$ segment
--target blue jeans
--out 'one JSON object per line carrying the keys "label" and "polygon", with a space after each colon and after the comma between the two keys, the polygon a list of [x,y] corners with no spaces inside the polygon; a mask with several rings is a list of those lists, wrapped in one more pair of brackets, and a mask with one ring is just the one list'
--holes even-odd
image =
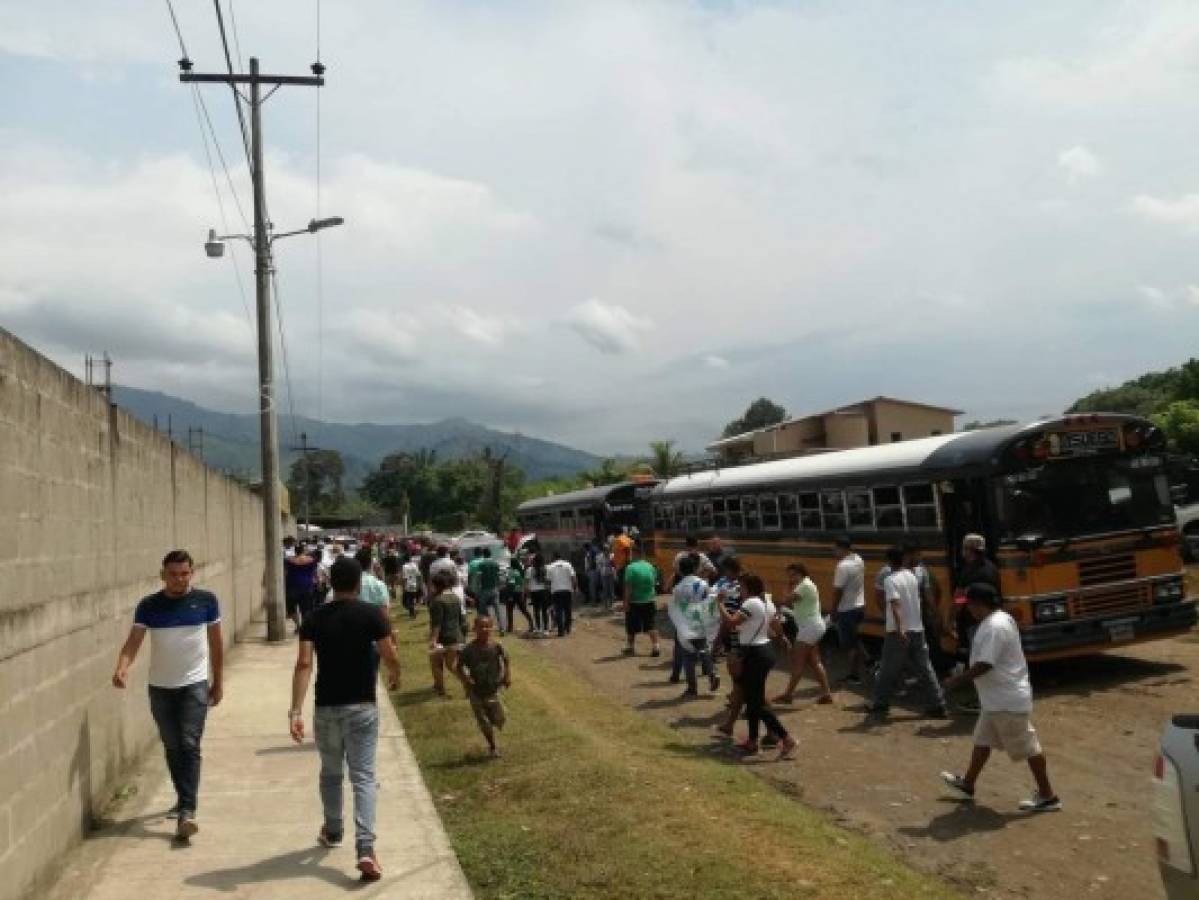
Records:
{"label": "blue jeans", "polygon": [[190,815],[196,813],[201,769],[201,744],[208,708],[209,686],[206,680],[178,688],[149,687],[150,707],[164,748],[167,765],[177,795],[180,815]]}
{"label": "blue jeans", "polygon": [[478,608],[478,614],[490,616],[500,633],[508,630],[506,618],[502,611],[498,589],[484,589],[479,591]]}
{"label": "blue jeans", "polygon": [[375,761],[379,727],[379,712],[375,703],[316,707],[314,724],[316,744],[321,756],[320,789],[326,831],[335,835],[343,834],[343,782],[345,766],[349,768],[349,778],[354,799],[355,846],[360,854],[374,850],[377,784],[375,773]]}
{"label": "blue jeans", "polygon": [[674,644],[674,660],[672,664],[672,676],[676,663],[681,673],[685,674],[688,691],[693,693],[697,691],[697,682],[696,663],[698,662],[704,675],[708,677],[710,681],[716,675],[709,647],[706,640],[700,639],[681,641],[676,637]]}

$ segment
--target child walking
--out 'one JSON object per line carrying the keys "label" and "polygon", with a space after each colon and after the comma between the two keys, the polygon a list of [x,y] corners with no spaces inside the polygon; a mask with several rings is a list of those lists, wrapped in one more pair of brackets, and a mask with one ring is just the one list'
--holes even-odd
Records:
{"label": "child walking", "polygon": [[473,640],[465,646],[458,658],[456,671],[464,686],[478,725],[487,742],[490,756],[497,759],[500,755],[496,740],[496,729],[503,729],[506,719],[505,711],[498,694],[500,687],[511,688],[511,665],[502,645],[492,639],[494,624],[490,616],[480,615],[475,619]]}

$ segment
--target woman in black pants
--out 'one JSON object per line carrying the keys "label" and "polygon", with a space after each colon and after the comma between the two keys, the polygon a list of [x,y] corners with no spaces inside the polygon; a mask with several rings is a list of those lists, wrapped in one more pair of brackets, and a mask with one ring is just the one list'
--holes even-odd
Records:
{"label": "woman in black pants", "polygon": [[542,555],[538,554],[534,557],[532,565],[525,571],[525,594],[532,600],[534,619],[534,629],[533,634],[536,636],[548,634],[551,619],[550,608],[551,597],[545,563]]}
{"label": "woman in black pants", "polygon": [[771,641],[772,637],[780,636],[781,628],[773,602],[765,598],[765,587],[761,578],[751,573],[743,573],[740,579],[741,595],[744,599],[738,612],[730,612],[721,604],[716,605],[726,625],[737,630],[743,666],[741,684],[745,699],[748,728],[747,740],[736,745],[747,757],[758,753],[758,738],[760,725],[764,723],[768,733],[779,739],[779,760],[792,759],[797,743],[789,734],[766,703],[766,680],[775,663],[775,655]]}

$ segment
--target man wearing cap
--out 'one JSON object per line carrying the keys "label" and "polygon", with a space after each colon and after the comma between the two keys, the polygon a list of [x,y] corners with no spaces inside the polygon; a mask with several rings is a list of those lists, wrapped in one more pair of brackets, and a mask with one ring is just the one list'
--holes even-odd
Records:
{"label": "man wearing cap", "polygon": [[1062,804],[1049,782],[1046,760],[1031,720],[1032,692],[1018,626],[1011,616],[1000,609],[1002,601],[997,589],[985,582],[975,582],[966,589],[966,608],[978,625],[972,641],[968,670],[945,681],[945,690],[973,681],[979,695],[981,710],[974,734],[974,745],[968,769],[964,776],[948,772],[941,772],[942,780],[964,798],[973,801],[977,780],[993,749],[1005,750],[1013,761],[1026,761],[1038,787],[1032,798],[1019,802],[1020,809],[1034,813],[1060,810]]}
{"label": "man wearing cap", "polygon": [[976,624],[967,607],[966,592],[971,585],[982,583],[991,585],[997,594],[1001,595],[1000,581],[998,571],[993,562],[987,558],[985,538],[981,534],[971,533],[963,537],[962,550],[962,562],[955,579],[954,601],[957,608],[956,621],[959,655],[965,657],[969,656],[971,645],[970,635]]}

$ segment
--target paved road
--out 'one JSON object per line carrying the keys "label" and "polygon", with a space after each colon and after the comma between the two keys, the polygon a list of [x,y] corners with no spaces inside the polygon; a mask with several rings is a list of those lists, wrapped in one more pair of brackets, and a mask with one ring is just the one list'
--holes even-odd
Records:
{"label": "paved road", "polygon": [[[127,798],[106,813],[106,823],[70,856],[58,882],[44,895],[53,900],[201,897],[329,897],[341,889],[352,889],[356,897],[453,900],[472,896],[391,705],[381,703],[382,723],[377,765],[380,784],[376,848],[385,873],[382,882],[362,886],[357,880],[352,837],[344,847],[327,851],[313,840],[322,820],[316,781],[320,760],[310,739],[298,747],[285,732],[295,643],[273,645],[257,640],[239,644],[227,661],[225,700],[209,716],[205,740],[199,822],[201,830],[185,848],[172,844],[173,822],[163,815],[175,800],[160,752],[152,752],[126,785]],[[350,791],[346,784],[347,825],[351,824]]]}

